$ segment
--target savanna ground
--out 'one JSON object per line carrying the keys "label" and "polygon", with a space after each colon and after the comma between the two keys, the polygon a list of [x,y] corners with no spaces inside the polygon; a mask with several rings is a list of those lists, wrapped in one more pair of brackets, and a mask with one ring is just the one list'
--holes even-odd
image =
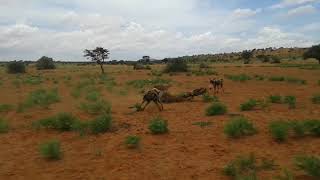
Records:
{"label": "savanna ground", "polygon": [[[212,179],[221,180],[229,178],[221,173],[227,163],[240,155],[254,153],[257,159],[264,159],[275,160],[276,168],[270,171],[259,171],[258,175],[259,179],[272,179],[285,168],[292,170],[299,180],[308,179],[303,173],[295,168],[293,160],[296,155],[305,154],[320,155],[320,138],[312,137],[294,138],[290,137],[286,142],[280,143],[274,140],[269,132],[268,126],[271,121],[280,119],[289,120],[320,119],[320,105],[312,103],[311,99],[312,95],[320,92],[320,71],[293,67],[287,68],[275,66],[219,64],[210,67],[222,77],[226,74],[264,75],[267,79],[260,81],[254,79],[243,82],[236,82],[225,78],[225,92],[218,95],[221,102],[227,106],[228,114],[210,117],[205,115],[205,110],[210,104],[202,101],[201,97],[197,97],[192,101],[180,103],[164,104],[164,111],[160,112],[152,102],[143,112],[133,112],[129,107],[142,100],[141,89],[130,86],[127,82],[133,80],[158,78],[171,80],[170,93],[177,94],[201,87],[208,87],[208,79],[214,75],[196,76],[184,73],[173,75],[164,74],[160,77],[156,77],[148,70],[134,71],[131,66],[114,66],[106,65],[107,76],[114,78],[115,84],[108,82],[100,83],[96,82],[90,83],[101,93],[101,97],[112,104],[113,131],[98,135],[80,135],[76,132],[63,132],[43,129],[37,130],[32,127],[32,122],[44,118],[52,116],[60,112],[70,112],[82,120],[89,120],[95,117],[80,109],[79,104],[86,102],[85,93],[76,98],[71,94],[77,84],[87,79],[93,79],[101,74],[98,66],[74,66],[70,65],[60,66],[56,70],[38,71],[32,67],[28,67],[28,73],[21,75],[11,75],[6,73],[4,67],[1,68],[0,103],[12,105],[11,109],[5,112],[1,112],[1,116],[9,122],[10,128],[8,133],[0,134],[0,179],[114,179]],[[256,135],[235,139],[228,138],[223,131],[224,126],[234,114],[241,114],[250,119],[259,131]],[[251,98],[260,99],[266,98],[272,94],[293,95],[297,97],[296,109],[290,109],[284,104],[270,104],[267,108],[241,112],[239,108],[240,104]],[[17,110],[17,106],[25,100],[30,92],[40,89],[54,89],[58,90],[60,101],[52,104],[47,108],[35,106],[21,111]],[[63,154],[62,160],[57,161],[48,161],[39,154],[39,144],[50,139],[58,139],[61,143]],[[160,116],[168,121],[169,133],[161,135],[152,135],[148,128],[149,121],[155,116]],[[141,146],[137,149],[128,149],[124,144],[124,140],[129,135],[137,135],[141,137]],[[267,78],[272,76],[293,77],[306,80],[307,84],[271,81]],[[32,75],[41,76],[41,83],[27,83],[23,81]],[[211,122],[210,126],[200,127],[193,124],[199,122]],[[161,70],[162,66],[152,66],[152,69]]]}

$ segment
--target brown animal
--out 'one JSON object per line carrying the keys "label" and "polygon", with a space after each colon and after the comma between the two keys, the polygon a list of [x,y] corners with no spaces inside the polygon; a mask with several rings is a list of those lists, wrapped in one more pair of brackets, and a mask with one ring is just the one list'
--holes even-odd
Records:
{"label": "brown animal", "polygon": [[193,99],[195,96],[199,96],[204,94],[208,91],[207,90],[206,88],[199,88],[192,91],[193,92],[188,92],[183,95],[184,98],[189,98]]}
{"label": "brown animal", "polygon": [[212,89],[213,86],[214,89],[214,93],[216,93],[214,94],[219,93],[220,88],[224,93],[224,86],[223,88],[224,82],[223,84],[223,79],[219,79],[213,78],[215,79],[209,79],[210,84],[212,85],[210,89]]}
{"label": "brown animal", "polygon": [[[156,104],[160,111],[164,110],[163,109],[163,105],[161,101],[161,97],[163,93],[163,92],[156,88],[152,88],[154,89],[148,91],[144,96],[143,98],[143,102],[141,103],[142,111],[145,109],[148,104],[152,101]],[[144,103],[146,103],[144,107],[143,106]]]}

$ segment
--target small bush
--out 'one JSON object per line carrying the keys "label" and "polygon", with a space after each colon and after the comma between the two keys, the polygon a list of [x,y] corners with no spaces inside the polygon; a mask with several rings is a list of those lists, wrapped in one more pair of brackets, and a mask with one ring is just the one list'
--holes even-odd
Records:
{"label": "small bush", "polygon": [[112,118],[110,114],[103,114],[94,120],[89,123],[89,125],[91,133],[96,134],[104,133],[110,130],[112,126]]}
{"label": "small bush", "polygon": [[249,76],[245,74],[241,74],[239,75],[225,75],[226,78],[231,80],[233,81],[244,82],[248,80],[249,80],[253,79]]}
{"label": "small bush", "polygon": [[314,104],[320,104],[320,94],[315,94],[317,95],[313,95],[312,99],[311,99]]}
{"label": "small bush", "polygon": [[8,104],[0,104],[0,113],[5,112],[7,112],[13,109],[13,106]]}
{"label": "small bush", "polygon": [[269,81],[285,81],[285,77],[281,76],[273,76],[269,78]]}
{"label": "small bush", "polygon": [[215,102],[209,106],[206,110],[206,115],[209,116],[222,115],[226,113],[227,112],[227,108],[224,104],[217,102]]}
{"label": "small bush", "polygon": [[246,118],[242,117],[238,117],[233,119],[225,125],[224,129],[224,133],[229,137],[233,138],[237,138],[242,136],[246,136],[255,134],[257,131],[251,122],[249,122]]}
{"label": "small bush", "polygon": [[168,132],[168,125],[166,120],[164,120],[160,117],[155,117],[157,118],[152,119],[149,124],[149,130],[150,130],[152,134],[163,134]]}
{"label": "small bush", "polygon": [[290,127],[291,127],[293,131],[296,136],[300,137],[304,136],[306,132],[306,128],[304,122],[300,121],[294,121],[290,122]]}
{"label": "small bush", "polygon": [[98,100],[99,98],[100,100],[100,96],[101,96],[99,92],[97,91],[91,91],[87,93],[86,98],[88,101],[93,101],[93,102]]}
{"label": "small bush", "polygon": [[94,114],[92,115],[99,114],[104,114],[102,113],[109,114],[111,111],[111,105],[107,102],[103,100],[99,100],[95,102],[82,103],[80,106],[80,110],[81,109],[89,114]]}
{"label": "small bush", "polygon": [[11,61],[13,62],[9,62],[7,66],[7,72],[11,74],[21,73],[25,73],[26,72],[25,63],[22,61]]}
{"label": "small bush", "polygon": [[135,148],[139,147],[141,138],[138,136],[127,136],[125,140],[125,143],[128,148]]}
{"label": "small bush", "polygon": [[286,140],[288,136],[289,126],[287,122],[281,121],[273,121],[275,122],[271,122],[270,126],[269,124],[269,129],[274,139],[281,142]]}
{"label": "small bush", "polygon": [[228,163],[223,170],[223,174],[227,176],[229,176],[237,180],[243,180],[245,179],[256,180],[256,173],[258,169],[257,168],[255,155],[251,154],[248,156],[240,156],[238,157],[234,160]]}
{"label": "small bush", "polygon": [[205,102],[219,102],[219,100],[217,96],[211,96],[211,95],[206,93],[206,95],[205,93],[202,97],[202,100]]}
{"label": "small bush", "polygon": [[29,94],[26,100],[23,104],[22,106],[25,108],[27,108],[32,107],[37,105],[43,107],[47,108],[52,104],[60,101],[60,97],[59,97],[57,89],[50,90],[48,91],[43,89],[39,89],[39,90],[34,91]]}
{"label": "small bush", "polygon": [[248,111],[252,110],[258,105],[258,101],[254,99],[249,99],[248,101],[240,105],[240,110],[243,111]]}
{"label": "small bush", "polygon": [[53,60],[54,59],[44,56],[40,58],[36,63],[36,68],[39,70],[54,69],[56,68]]}
{"label": "small bush", "polygon": [[33,85],[38,85],[42,83],[43,81],[41,76],[29,76],[28,78],[23,80],[23,83]]}
{"label": "small bush", "polygon": [[7,133],[9,129],[9,127],[8,122],[0,118],[0,134],[3,133]]}
{"label": "small bush", "polygon": [[61,143],[57,140],[51,140],[51,141],[44,143],[40,145],[40,152],[43,157],[50,160],[57,160],[61,159],[62,154],[60,144]]}
{"label": "small bush", "polygon": [[269,97],[269,101],[272,103],[282,103],[282,96],[278,95],[270,95]]}
{"label": "small bush", "polygon": [[41,128],[41,127],[45,128],[58,130],[61,131],[69,131],[74,130],[75,124],[78,123],[78,119],[72,115],[73,114],[62,112],[64,113],[60,113],[52,117],[47,118],[39,120],[33,123],[33,126],[37,128]]}
{"label": "small bush", "polygon": [[297,167],[302,170],[306,172],[306,174],[315,178],[320,178],[320,158],[315,156],[302,155],[295,158],[295,162]]}
{"label": "small bush", "polygon": [[296,97],[294,96],[285,96],[284,99],[284,103],[288,104],[290,109],[292,109],[296,108]]}
{"label": "small bush", "polygon": [[320,120],[306,120],[305,122],[304,120],[304,125],[309,134],[316,136],[320,136]]}
{"label": "small bush", "polygon": [[187,63],[182,60],[177,60],[172,62],[171,62],[167,64],[164,70],[165,73],[169,73],[174,72],[172,73],[179,72],[188,72],[188,67]]}

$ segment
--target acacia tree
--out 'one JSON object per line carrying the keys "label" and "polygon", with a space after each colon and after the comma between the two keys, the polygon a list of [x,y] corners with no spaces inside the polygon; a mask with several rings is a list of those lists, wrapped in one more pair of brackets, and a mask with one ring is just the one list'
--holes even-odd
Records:
{"label": "acacia tree", "polygon": [[250,58],[254,55],[253,54],[251,51],[247,50],[246,50],[241,53],[241,57],[244,59],[244,63],[247,64],[250,62]]}
{"label": "acacia tree", "polygon": [[310,58],[314,58],[318,60],[318,61],[320,65],[320,44],[318,45],[313,46],[306,51],[303,56],[304,58],[305,59]]}
{"label": "acacia tree", "polygon": [[84,57],[91,58],[91,60],[96,62],[96,63],[100,65],[102,73],[104,73],[104,70],[103,65],[105,60],[109,58],[109,54],[110,54],[108,49],[104,49],[103,47],[96,47],[95,49],[91,50],[85,49],[84,52]]}

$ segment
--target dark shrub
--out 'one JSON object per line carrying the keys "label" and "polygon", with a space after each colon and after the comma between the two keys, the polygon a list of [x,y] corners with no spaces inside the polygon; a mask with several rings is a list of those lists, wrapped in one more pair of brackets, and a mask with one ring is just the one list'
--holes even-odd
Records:
{"label": "dark shrub", "polygon": [[271,122],[271,124],[269,126],[270,131],[274,139],[276,139],[278,141],[285,141],[287,138],[288,137],[289,125],[287,122],[283,121],[273,121],[275,122]]}
{"label": "dark shrub", "polygon": [[61,153],[60,142],[57,140],[51,140],[51,141],[44,143],[40,145],[40,152],[43,157],[50,160],[59,160],[61,157],[62,151]]}
{"label": "dark shrub", "polygon": [[140,141],[142,139],[138,136],[127,136],[125,142],[126,146],[129,148],[135,148],[139,147]]}
{"label": "dark shrub", "polygon": [[288,104],[290,109],[292,109],[296,108],[296,97],[294,96],[285,96],[284,99],[284,103]]}
{"label": "dark shrub", "polygon": [[72,115],[73,114],[63,112],[56,115],[55,116],[43,119],[40,120],[33,123],[34,127],[39,128],[43,127],[46,128],[53,129],[61,131],[69,131],[73,130],[74,126],[78,121],[78,119]]}
{"label": "dark shrub", "polygon": [[56,68],[54,63],[53,59],[45,56],[41,57],[36,63],[36,68],[39,70],[51,69],[55,69]]}
{"label": "dark shrub", "polygon": [[104,133],[110,130],[112,126],[112,118],[110,114],[103,114],[94,120],[90,122],[89,126],[90,128],[91,133],[96,134]]}
{"label": "dark shrub", "polygon": [[217,102],[215,102],[209,106],[206,110],[206,115],[209,116],[222,115],[226,113],[227,112],[227,108],[224,104]]}
{"label": "dark shrub", "polygon": [[296,157],[295,162],[296,160],[296,166],[300,169],[306,172],[308,175],[318,179],[319,177],[320,179],[320,158],[315,156],[311,156],[303,155],[304,156],[300,156]]}
{"label": "dark shrub", "polygon": [[172,62],[171,62],[167,64],[164,71],[165,73],[176,72],[186,72],[188,71],[188,67],[187,63],[181,60],[177,60]]}
{"label": "dark shrub", "polygon": [[9,127],[8,122],[0,118],[0,134],[3,133],[7,133],[9,129]]}
{"label": "dark shrub", "polygon": [[152,119],[149,124],[149,129],[152,133],[153,134],[163,134],[168,132],[168,125],[166,120],[164,120],[160,117],[155,117],[157,118]]}
{"label": "dark shrub", "polygon": [[316,104],[320,104],[320,94],[315,94],[317,95],[313,95],[312,100],[313,103]]}
{"label": "dark shrub", "polygon": [[271,95],[270,97],[269,95],[269,99],[271,103],[282,103],[282,97],[279,95]]}
{"label": "dark shrub", "polygon": [[7,66],[7,72],[13,74],[20,73],[24,73],[26,72],[25,63],[22,61],[11,61],[13,62],[9,62]]}
{"label": "dark shrub", "polygon": [[225,125],[224,129],[224,133],[229,137],[233,138],[237,138],[243,136],[252,135],[256,133],[257,131],[251,122],[246,119],[247,118],[242,117],[238,117],[233,119]]}
{"label": "dark shrub", "polygon": [[248,111],[252,110],[258,105],[258,101],[254,99],[249,99],[248,101],[240,105],[240,110],[243,111]]}

